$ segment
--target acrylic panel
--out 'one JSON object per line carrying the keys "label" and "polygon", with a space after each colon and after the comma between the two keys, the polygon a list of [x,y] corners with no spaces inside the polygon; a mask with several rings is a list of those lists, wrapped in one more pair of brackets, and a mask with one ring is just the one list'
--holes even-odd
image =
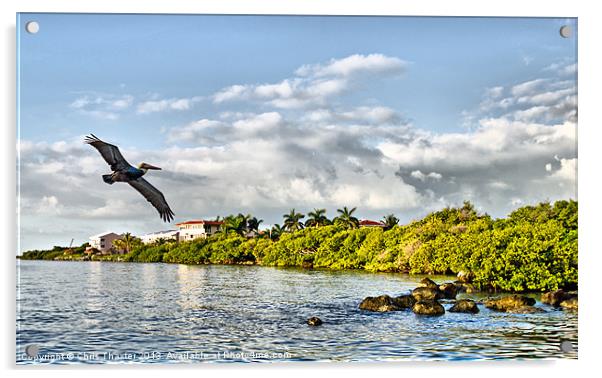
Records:
{"label": "acrylic panel", "polygon": [[454,360],[578,358],[577,105],[577,19],[571,18],[268,16],[19,13],[17,17],[18,212],[16,360],[18,364],[74,364]]}

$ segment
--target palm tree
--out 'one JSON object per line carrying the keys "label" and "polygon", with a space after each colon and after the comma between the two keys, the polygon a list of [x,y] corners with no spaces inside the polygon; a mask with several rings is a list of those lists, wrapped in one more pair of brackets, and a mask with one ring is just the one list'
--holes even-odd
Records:
{"label": "palm tree", "polygon": [[343,225],[348,228],[359,228],[359,220],[355,217],[353,215],[357,208],[355,207],[349,210],[346,206],[341,209],[337,209],[337,211],[340,215],[334,219],[335,224]]}
{"label": "palm tree", "polygon": [[269,235],[271,240],[278,240],[281,235],[285,230],[278,224],[274,224],[271,229],[270,228]]}
{"label": "palm tree", "polygon": [[117,251],[126,251],[126,247],[124,241],[121,239],[117,239],[113,241],[113,248]]}
{"label": "palm tree", "polygon": [[244,235],[246,232],[246,219],[244,215],[240,214],[236,216],[230,215],[225,217],[224,222],[222,226],[222,233],[226,235],[232,232],[234,232],[240,235]]}
{"label": "palm tree", "polygon": [[251,217],[251,215],[249,214],[245,215],[241,213],[240,213],[236,216],[239,218],[240,218],[243,230],[247,231],[249,230],[248,226],[248,222]]}
{"label": "palm tree", "polygon": [[291,232],[299,230],[303,228],[304,226],[300,220],[306,216],[304,214],[295,212],[295,209],[291,209],[290,214],[283,214],[284,220],[283,225],[285,229]]}
{"label": "palm tree", "polygon": [[399,223],[399,219],[393,214],[389,214],[383,217],[383,222],[385,225],[385,227],[387,230],[392,228]]}
{"label": "palm tree", "polygon": [[158,246],[163,245],[169,242],[168,241],[166,238],[157,238],[153,243],[153,245],[157,245]]}
{"label": "palm tree", "polygon": [[257,233],[259,232],[259,227],[262,222],[263,224],[263,220],[255,217],[252,217],[248,219],[247,224],[248,231],[252,232],[253,231]]}
{"label": "palm tree", "polygon": [[305,226],[308,227],[317,227],[326,225],[331,224],[331,221],[325,216],[326,210],[326,209],[314,209],[313,211],[308,213],[308,215],[309,219],[305,222]]}
{"label": "palm tree", "polygon": [[134,246],[139,244],[140,240],[128,232],[124,234],[122,238],[114,241],[113,243],[115,247],[122,250],[126,253],[129,253]]}

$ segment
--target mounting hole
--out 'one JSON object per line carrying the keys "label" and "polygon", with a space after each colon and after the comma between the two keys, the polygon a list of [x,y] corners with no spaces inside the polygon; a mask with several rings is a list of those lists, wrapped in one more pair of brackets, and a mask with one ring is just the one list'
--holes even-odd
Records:
{"label": "mounting hole", "polygon": [[29,21],[31,22],[27,22],[25,26],[26,31],[31,34],[36,34],[39,30],[39,25],[38,23],[34,21]]}
{"label": "mounting hole", "polygon": [[570,26],[566,25],[560,28],[559,32],[562,38],[567,38],[571,37],[572,33],[572,30]]}
{"label": "mounting hole", "polygon": [[560,350],[565,353],[569,353],[575,351],[571,342],[567,340],[565,340],[561,342],[560,346]]}
{"label": "mounting hole", "polygon": [[36,358],[40,350],[39,346],[35,344],[33,344],[26,346],[25,351],[26,355],[32,358]]}

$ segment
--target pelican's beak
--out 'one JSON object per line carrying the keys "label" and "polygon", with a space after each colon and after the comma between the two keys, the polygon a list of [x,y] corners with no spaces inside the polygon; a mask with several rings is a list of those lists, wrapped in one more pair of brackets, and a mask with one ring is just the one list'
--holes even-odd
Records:
{"label": "pelican's beak", "polygon": [[153,170],[162,170],[160,169],[162,168],[158,167],[145,163],[144,162],[141,166],[141,168],[143,168]]}

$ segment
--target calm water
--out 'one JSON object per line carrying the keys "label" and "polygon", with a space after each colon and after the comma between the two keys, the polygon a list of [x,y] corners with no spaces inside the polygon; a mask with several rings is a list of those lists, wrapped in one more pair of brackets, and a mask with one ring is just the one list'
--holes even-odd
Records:
{"label": "calm water", "polygon": [[[361,298],[383,294],[399,295],[414,287],[421,277],[396,274],[374,274],[352,271],[337,272],[284,269],[250,266],[188,266],[184,265],[82,262],[19,261],[19,280],[17,296],[17,363],[121,363],[269,361],[348,361],[424,359],[444,360],[530,358],[577,358],[577,315],[545,307],[547,313],[527,315],[494,313],[481,306],[481,313],[476,315],[447,313],[437,318],[419,317],[410,312],[370,313],[358,310]],[[576,352],[563,353],[558,350],[561,340],[571,340]],[[38,357],[34,360],[24,355],[25,346],[39,345]],[[304,322],[310,316],[319,316],[325,323],[320,327],[309,327]],[[440,276],[437,281],[450,280]]]}

